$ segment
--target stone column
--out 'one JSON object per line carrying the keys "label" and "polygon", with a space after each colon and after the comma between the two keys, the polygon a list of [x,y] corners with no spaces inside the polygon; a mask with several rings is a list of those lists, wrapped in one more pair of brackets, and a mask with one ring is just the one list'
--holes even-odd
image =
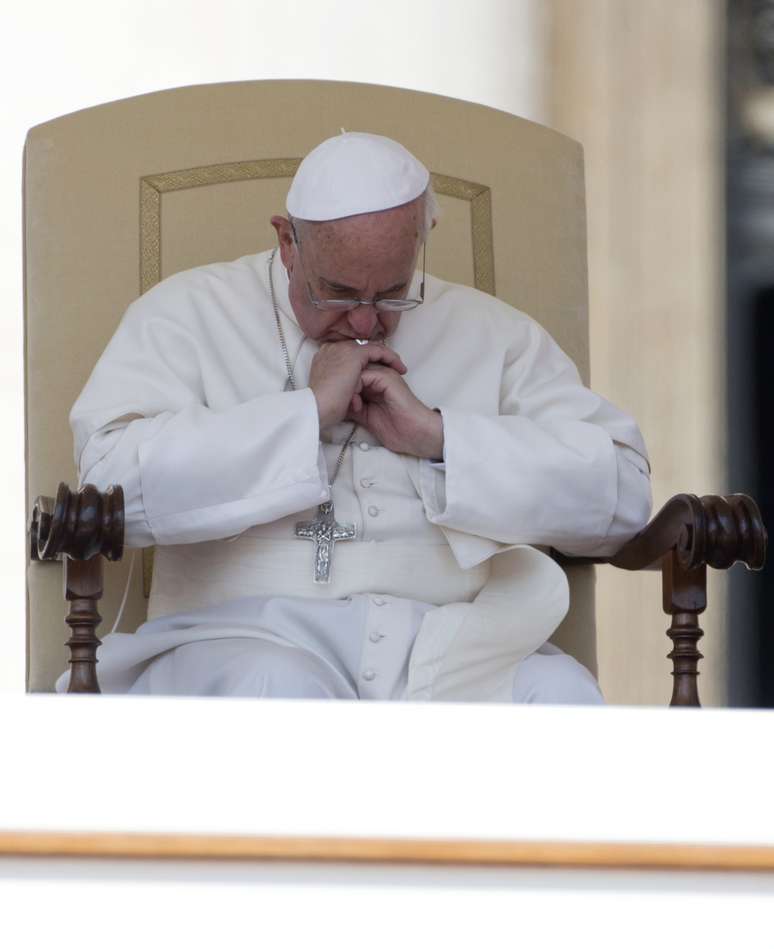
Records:
{"label": "stone column", "polygon": [[[725,463],[725,380],[723,162],[724,3],[707,0],[582,0],[551,0],[545,11],[546,123],[584,143],[587,179],[592,387],[638,418],[651,454],[655,510],[675,492],[727,494]],[[601,685],[610,702],[667,704],[671,688],[658,573],[631,575],[603,568],[598,574],[599,666]],[[722,705],[726,702],[727,647],[725,579],[711,570],[700,683],[703,705]]]}

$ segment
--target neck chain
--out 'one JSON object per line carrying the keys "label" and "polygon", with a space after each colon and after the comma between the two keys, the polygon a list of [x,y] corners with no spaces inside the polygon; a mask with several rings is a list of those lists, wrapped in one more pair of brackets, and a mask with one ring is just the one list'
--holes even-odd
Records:
{"label": "neck chain", "polygon": [[[295,526],[295,535],[301,538],[315,541],[315,583],[329,583],[333,548],[336,541],[349,540],[356,536],[356,530],[353,524],[336,524],[331,492],[331,500],[319,505],[316,518],[311,521],[298,522]],[[277,250],[275,247],[269,259],[268,270],[270,293],[279,339],[287,370],[287,380],[292,390],[296,390],[295,380],[287,346],[279,315],[274,286],[272,269]],[[349,434],[338,456],[333,475],[329,483],[330,490],[340,470],[344,455],[359,425],[355,424]]]}
{"label": "neck chain", "polygon": [[[285,338],[280,319],[274,287],[272,270],[277,248],[272,251],[269,261],[269,280],[271,299],[281,347],[286,366],[288,382],[292,390],[296,390],[294,375]],[[333,476],[329,483],[329,487],[334,483],[342,463],[344,455],[359,425],[355,424],[346,439],[337,460]]]}

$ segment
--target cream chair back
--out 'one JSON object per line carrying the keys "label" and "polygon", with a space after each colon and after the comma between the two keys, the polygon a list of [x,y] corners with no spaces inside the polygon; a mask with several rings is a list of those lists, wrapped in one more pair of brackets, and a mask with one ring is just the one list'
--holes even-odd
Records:
{"label": "cream chair back", "polygon": [[[385,134],[402,142],[431,169],[443,216],[429,243],[428,272],[492,293],[539,320],[588,377],[587,266],[583,155],[579,144],[549,129],[501,111],[435,95],[381,86],[319,81],[253,81],[172,89],[97,106],[31,128],[24,155],[27,511],[38,494],[53,495],[60,480],[77,483],[68,413],[129,303],[163,277],[191,267],[256,252],[274,244],[269,215],[284,212],[284,197],[298,162],[314,145],[343,129]],[[49,691],[67,662],[61,563],[31,563],[28,567],[28,691]],[[555,640],[592,668],[596,667],[592,568],[572,568],[573,607]],[[121,563],[107,566],[100,635],[110,632],[126,581],[131,551]],[[120,629],[133,631],[145,618],[149,557],[136,567]]]}

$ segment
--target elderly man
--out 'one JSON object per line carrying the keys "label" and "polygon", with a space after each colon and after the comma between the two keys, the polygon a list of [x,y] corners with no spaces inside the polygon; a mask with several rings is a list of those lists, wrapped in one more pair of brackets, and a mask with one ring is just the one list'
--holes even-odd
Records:
{"label": "elderly man", "polygon": [[368,699],[602,702],[592,674],[547,641],[568,609],[567,578],[541,545],[572,554],[609,554],[645,525],[650,512],[649,468],[641,435],[631,419],[583,386],[572,363],[534,321],[494,297],[426,275],[423,254],[436,211],[427,169],[400,144],[380,136],[344,132],[316,147],[300,165],[287,198],[288,217],[272,217],[280,246],[273,250],[171,276],[131,305],[70,414],[82,482],[122,484],[127,500],[127,546],[157,545],[149,618],[134,634],[115,632],[103,638],[98,675],[104,692]]}

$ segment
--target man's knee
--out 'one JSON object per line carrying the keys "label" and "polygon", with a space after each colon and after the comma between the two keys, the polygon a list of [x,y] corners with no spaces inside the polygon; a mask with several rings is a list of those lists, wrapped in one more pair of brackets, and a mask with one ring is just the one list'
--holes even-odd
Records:
{"label": "man's knee", "polygon": [[356,694],[340,675],[321,660],[303,649],[262,642],[251,663],[251,668],[246,670],[241,687],[244,691],[231,691],[231,695],[248,695],[267,698],[357,698]]}
{"label": "man's knee", "polygon": [[512,688],[512,700],[517,703],[570,704],[604,704],[604,699],[595,678],[585,667],[572,657],[564,653],[558,651],[548,654],[537,652],[527,657],[518,664],[514,674]]}
{"label": "man's knee", "polygon": [[216,696],[282,698],[357,698],[355,692],[340,674],[314,655],[302,649],[254,638],[223,639],[185,643],[158,658],[149,671],[152,675],[143,690],[168,693]]}

